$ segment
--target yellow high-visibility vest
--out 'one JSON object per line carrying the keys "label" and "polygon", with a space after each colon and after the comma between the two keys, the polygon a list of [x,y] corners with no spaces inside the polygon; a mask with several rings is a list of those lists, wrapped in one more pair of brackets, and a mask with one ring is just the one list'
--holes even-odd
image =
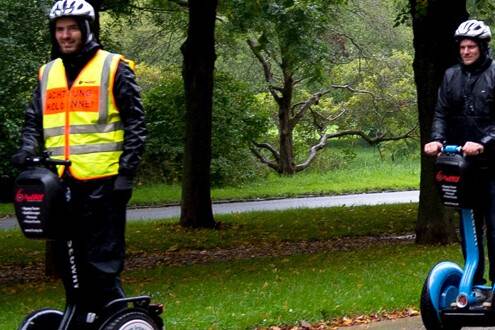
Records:
{"label": "yellow high-visibility vest", "polygon": [[[65,68],[61,59],[56,59],[41,67],[39,74],[43,114],[43,128],[45,147],[51,154],[52,158],[69,160],[73,163],[69,168],[71,175],[80,180],[87,180],[111,176],[118,174],[119,159],[123,149],[124,133],[119,112],[114,100],[113,91],[114,80],[119,62],[124,57],[102,50],[98,50],[94,57],[83,68],[69,90],[66,75]],[[58,166],[58,172],[61,177],[64,171],[64,166]]]}

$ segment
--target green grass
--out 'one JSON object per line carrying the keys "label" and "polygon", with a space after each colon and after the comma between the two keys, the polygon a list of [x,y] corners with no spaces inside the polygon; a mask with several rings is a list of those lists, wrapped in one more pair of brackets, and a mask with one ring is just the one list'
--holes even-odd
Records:
{"label": "green grass", "polygon": [[9,215],[10,215],[14,213],[14,212],[12,204],[8,203],[0,203],[0,219],[2,216]]}
{"label": "green grass", "polygon": [[[280,176],[272,173],[266,177],[236,186],[214,187],[211,192],[213,200],[234,200],[312,195],[331,195],[349,193],[394,190],[406,190],[417,189],[419,184],[419,167],[417,162],[404,160],[399,162],[381,161],[376,159],[372,162],[369,154],[363,154],[347,167],[330,171],[311,171],[299,173],[291,177]],[[131,203],[135,205],[152,205],[168,203],[177,203],[180,199],[180,185],[151,184],[138,186],[135,190]]]}
{"label": "green grass", "polygon": [[[164,221],[142,222],[130,222],[127,227],[127,249],[130,254],[136,253],[171,250],[226,248],[267,243],[276,244],[280,242],[314,241],[325,240],[341,237],[352,237],[397,234],[413,232],[416,219],[416,204],[389,205],[306,209],[294,209],[282,211],[242,213],[227,215],[220,215],[215,218],[223,224],[222,230],[197,230],[185,229],[177,224],[177,219],[168,219]],[[0,263],[15,263],[26,264],[43,259],[43,242],[23,239],[22,234],[17,230],[0,231]]]}
{"label": "green grass", "polygon": [[[358,247],[306,255],[295,255],[287,257],[268,257],[178,266],[157,265],[150,269],[124,272],[125,287],[129,295],[151,294],[156,301],[165,303],[166,309],[164,317],[169,329],[247,329],[275,324],[293,324],[300,320],[313,321],[380,311],[417,307],[422,283],[432,265],[443,259],[461,259],[458,245],[443,247],[424,247],[411,244],[393,244],[389,246]],[[215,216],[223,224],[220,230],[187,230],[177,225],[177,219],[129,224],[127,232],[128,255],[165,251],[202,250],[264,245],[272,246],[289,242],[337,240],[342,237],[374,236],[409,233],[414,231],[417,205],[413,204],[290,210],[270,212],[257,212]],[[418,189],[418,163],[413,161],[390,162],[377,160],[376,153],[367,150],[343,166],[329,171],[316,164],[315,169],[290,177],[269,176],[240,186],[213,188],[212,193],[214,200],[243,199],[304,195],[337,194],[370,191]],[[23,283],[0,286],[0,329],[15,329],[24,315],[35,308],[46,306],[63,307],[63,289],[57,282],[37,283]],[[17,230],[0,231],[0,264],[13,264],[25,266],[43,260],[44,242],[25,240]],[[132,202],[135,205],[175,203],[180,199],[180,186],[156,185],[137,186]],[[11,205],[0,204],[0,216],[12,213]]]}
{"label": "green grass", "polygon": [[[429,269],[438,261],[453,258],[459,262],[460,257],[459,246],[437,247],[426,247],[409,244],[335,252],[277,258],[266,258],[172,267],[158,266],[151,270],[126,272],[123,280],[129,294],[152,294],[155,301],[165,302],[166,311],[164,317],[169,329],[248,329],[275,324],[295,324],[298,320],[317,321],[323,319],[327,320],[346,315],[356,315],[379,311],[388,311],[413,307],[417,308],[421,287]],[[14,329],[24,315],[34,308],[45,306],[61,306],[63,295],[60,287],[52,283],[29,283],[0,289],[0,324],[3,329]]]}
{"label": "green grass", "polygon": [[[168,329],[246,329],[277,324],[294,324],[300,320],[311,321],[328,320],[343,316],[418,307],[419,296],[422,284],[430,268],[439,260],[452,259],[458,262],[461,258],[459,246],[420,246],[409,244],[382,244],[359,246],[307,255],[300,254],[284,257],[263,257],[174,266],[156,265],[149,269],[125,271],[123,278],[128,295],[151,294],[155,302],[164,302],[166,309],[164,316]],[[221,230],[186,230],[175,224],[175,219],[129,224],[127,233],[129,254],[169,251],[197,250],[265,245],[274,246],[281,243],[307,241],[334,240],[343,237],[373,236],[408,233],[413,231],[416,215],[416,204],[387,205],[294,210],[223,215],[216,218],[224,224]],[[29,283],[0,286],[0,329],[13,329],[30,310],[44,306],[63,307],[63,291],[58,282]],[[42,258],[43,242],[24,240],[16,230],[0,232],[0,263],[13,263],[25,266]]]}

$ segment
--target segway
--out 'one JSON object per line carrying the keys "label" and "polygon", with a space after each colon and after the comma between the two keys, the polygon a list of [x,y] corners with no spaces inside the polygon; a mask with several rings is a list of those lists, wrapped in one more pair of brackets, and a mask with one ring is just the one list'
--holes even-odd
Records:
{"label": "segway", "polygon": [[[80,290],[77,282],[78,272],[74,259],[75,255],[71,240],[64,235],[68,224],[69,214],[70,190],[56,173],[56,165],[70,166],[70,161],[52,159],[45,153],[40,157],[35,157],[28,159],[26,169],[20,173],[15,182],[14,206],[19,225],[25,237],[31,239],[54,240],[63,240],[67,253],[63,252],[68,259],[65,263],[70,267],[70,273],[73,279],[70,290]],[[160,315],[163,311],[163,304],[152,304],[149,296],[139,296],[117,299],[110,302],[98,313],[86,313],[84,329],[95,330],[162,330],[164,326]],[[48,308],[44,308],[33,312],[24,318],[18,330],[75,330],[71,319],[77,307],[67,298],[65,311]]]}
{"label": "segway", "polygon": [[472,193],[468,187],[473,184],[469,179],[469,166],[462,154],[462,148],[458,146],[445,146],[436,161],[435,179],[438,185],[443,204],[447,207],[460,210],[460,221],[462,221],[462,229],[461,234],[464,238],[466,259],[463,269],[454,262],[446,261],[440,262],[431,269],[422,289],[420,307],[423,324],[427,330],[460,329],[464,326],[488,326],[495,325],[495,311],[491,308],[494,286],[474,285],[474,277],[479,261],[476,231],[472,208]]}

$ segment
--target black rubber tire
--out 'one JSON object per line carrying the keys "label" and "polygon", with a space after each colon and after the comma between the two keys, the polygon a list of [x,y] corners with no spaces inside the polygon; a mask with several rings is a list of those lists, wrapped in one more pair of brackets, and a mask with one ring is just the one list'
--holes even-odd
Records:
{"label": "black rubber tire", "polygon": [[[462,328],[460,326],[456,326],[450,325],[446,328],[439,318],[431,300],[429,291],[428,287],[429,275],[424,283],[421,295],[420,305],[421,317],[424,325],[427,330],[459,330]],[[455,278],[447,279],[446,278],[445,283],[441,286],[443,287],[450,282],[457,282],[456,284],[458,285],[459,280]]]}
{"label": "black rubber tire", "polygon": [[45,308],[33,312],[26,316],[21,324],[17,330],[57,330],[63,317],[63,312],[55,309],[49,308]]}
{"label": "black rubber tire", "polygon": [[117,315],[106,322],[99,330],[162,330],[162,328],[158,326],[151,316],[144,312],[137,310],[133,310],[131,309]]}

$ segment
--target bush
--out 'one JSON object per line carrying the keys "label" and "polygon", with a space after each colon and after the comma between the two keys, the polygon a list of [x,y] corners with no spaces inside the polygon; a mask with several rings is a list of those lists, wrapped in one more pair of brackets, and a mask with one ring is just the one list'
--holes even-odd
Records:
{"label": "bush", "polygon": [[[37,71],[40,65],[47,61],[49,57],[50,41],[49,43],[46,15],[46,8],[50,5],[50,1],[36,0],[18,1],[0,0],[1,11],[0,12],[0,23],[2,27],[0,31],[0,73],[0,124],[0,175],[3,183],[8,182],[7,176],[15,176],[15,172],[10,163],[11,156],[17,149],[23,117],[25,107],[30,98],[37,81]],[[6,190],[3,185],[2,189]]]}
{"label": "bush", "polygon": [[[248,143],[266,131],[268,124],[268,117],[260,110],[256,99],[245,84],[224,73],[217,73],[215,80],[212,139],[212,162],[211,166],[212,184],[217,185],[232,184],[242,182],[250,179],[257,175],[255,161],[252,157],[248,148]],[[149,135],[140,176],[142,181],[159,180],[170,182],[177,182],[181,180],[184,136],[184,117],[185,105],[183,83],[179,68],[173,68],[164,73],[156,85],[143,92],[143,98]]]}

